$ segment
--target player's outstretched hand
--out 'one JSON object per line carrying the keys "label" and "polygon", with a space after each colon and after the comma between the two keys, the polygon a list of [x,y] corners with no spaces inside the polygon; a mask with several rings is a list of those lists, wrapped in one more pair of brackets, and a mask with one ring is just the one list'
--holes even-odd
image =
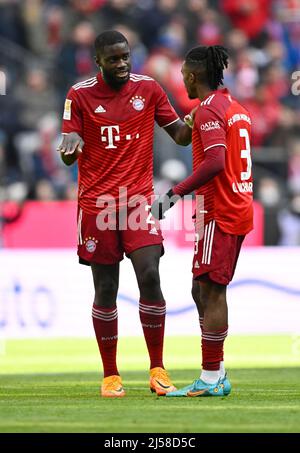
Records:
{"label": "player's outstretched hand", "polygon": [[189,114],[185,115],[184,120],[185,124],[186,124],[191,128],[193,128],[194,123],[194,119],[196,111],[198,107],[195,107]]}
{"label": "player's outstretched hand", "polygon": [[177,201],[181,198],[179,195],[175,195],[172,190],[171,188],[166,194],[162,195],[156,200],[154,202],[151,207],[151,212],[153,216],[154,217],[159,220],[161,220],[165,218],[164,213],[169,209],[174,206]]}
{"label": "player's outstretched hand", "polygon": [[79,134],[75,132],[73,132],[63,135],[63,139],[60,145],[58,146],[57,151],[58,151],[66,156],[67,155],[71,155],[75,153],[81,153],[84,145],[84,143],[82,139],[79,135]]}

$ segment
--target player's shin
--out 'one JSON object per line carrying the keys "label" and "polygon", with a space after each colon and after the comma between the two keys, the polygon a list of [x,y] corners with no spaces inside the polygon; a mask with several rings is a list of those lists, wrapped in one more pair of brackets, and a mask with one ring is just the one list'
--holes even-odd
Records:
{"label": "player's shin", "polygon": [[164,369],[163,362],[163,347],[165,323],[166,306],[165,301],[160,301],[154,302],[141,299],[139,305],[139,310],[140,318],[150,358],[150,368],[160,367]]}
{"label": "player's shin", "polygon": [[118,334],[118,320],[117,307],[115,306],[108,308],[100,307],[94,304],[92,312],[93,323],[97,341],[103,365],[104,378],[113,375],[119,375],[116,362]]}
{"label": "player's shin", "polygon": [[[224,349],[223,347],[223,352],[219,366],[219,376],[221,379],[225,378],[226,373],[224,361]],[[203,331],[203,327],[204,317],[199,317],[199,323],[201,331],[201,334]]]}
{"label": "player's shin", "polygon": [[210,331],[202,330],[202,369],[201,378],[204,382],[211,383],[216,383],[219,379],[221,377],[220,372],[220,363],[223,362],[223,354],[224,342],[228,332],[228,327],[224,325],[224,328],[220,330],[216,331]]}

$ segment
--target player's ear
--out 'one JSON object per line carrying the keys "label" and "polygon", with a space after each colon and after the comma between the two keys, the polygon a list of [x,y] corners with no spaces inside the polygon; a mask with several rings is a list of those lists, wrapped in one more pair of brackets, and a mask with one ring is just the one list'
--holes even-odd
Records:
{"label": "player's ear", "polygon": [[196,80],[196,76],[192,71],[189,75],[190,83],[194,84]]}
{"label": "player's ear", "polygon": [[100,59],[96,54],[94,57],[94,60],[97,66],[100,68]]}

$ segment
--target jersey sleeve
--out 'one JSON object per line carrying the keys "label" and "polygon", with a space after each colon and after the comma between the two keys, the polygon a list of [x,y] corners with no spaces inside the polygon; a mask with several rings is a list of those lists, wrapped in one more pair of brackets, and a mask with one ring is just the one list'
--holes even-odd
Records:
{"label": "jersey sleeve", "polygon": [[166,127],[175,122],[179,120],[179,118],[176,112],[172,106],[165,92],[160,85],[156,81],[154,89],[155,109],[155,120],[160,127]]}
{"label": "jersey sleeve", "polygon": [[225,120],[217,110],[211,107],[204,106],[199,108],[196,114],[195,120],[194,127],[198,128],[202,142],[204,151],[216,146],[224,146],[226,149],[226,124]]}
{"label": "jersey sleeve", "polygon": [[72,87],[69,91],[65,100],[63,116],[62,129],[62,133],[66,133],[75,132],[82,136],[82,115],[81,110],[79,105],[79,101],[78,97]]}

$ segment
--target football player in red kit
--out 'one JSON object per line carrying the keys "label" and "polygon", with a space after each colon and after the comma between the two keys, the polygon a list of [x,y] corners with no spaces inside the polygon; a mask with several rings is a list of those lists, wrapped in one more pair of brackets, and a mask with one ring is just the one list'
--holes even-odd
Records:
{"label": "football player in red kit", "polygon": [[164,368],[163,359],[163,345],[166,305],[161,290],[158,268],[160,257],[163,251],[161,233],[158,222],[151,217],[150,209],[153,192],[153,136],[155,120],[172,137],[177,144],[186,145],[191,142],[191,130],[178,116],[170,104],[164,91],[156,81],[149,77],[131,73],[130,50],[126,38],[118,31],[106,31],[99,35],[95,42],[96,56],[95,61],[100,70],[96,76],[76,84],[68,91],[63,116],[63,140],[58,149],[65,164],[70,165],[78,160],[79,179],[78,192],[78,253],[80,263],[91,266],[95,290],[95,296],[92,313],[94,328],[105,373],[100,393],[105,397],[123,397],[125,393],[116,363],[118,332],[118,318],[116,302],[119,278],[119,265],[124,253],[132,260],[140,292],[139,313],[150,358],[150,389],[160,396],[175,390]]}
{"label": "football player in red kit", "polygon": [[202,371],[199,379],[182,389],[168,393],[168,396],[221,396],[230,394],[231,386],[224,369],[223,346],[228,330],[226,291],[227,286],[233,277],[243,239],[253,228],[252,184],[250,142],[251,122],[249,114],[230,94],[227,89],[218,89],[223,80],[223,70],[227,67],[228,61],[227,51],[223,46],[195,47],[186,56],[182,69],[183,78],[190,99],[199,98],[200,102],[195,114],[192,134],[193,158],[193,174],[188,177],[154,202],[151,209],[152,215],[158,219],[164,218],[164,212],[175,204],[178,199],[196,190],[196,236],[193,266],[193,285],[192,294],[198,310],[202,337]]}

